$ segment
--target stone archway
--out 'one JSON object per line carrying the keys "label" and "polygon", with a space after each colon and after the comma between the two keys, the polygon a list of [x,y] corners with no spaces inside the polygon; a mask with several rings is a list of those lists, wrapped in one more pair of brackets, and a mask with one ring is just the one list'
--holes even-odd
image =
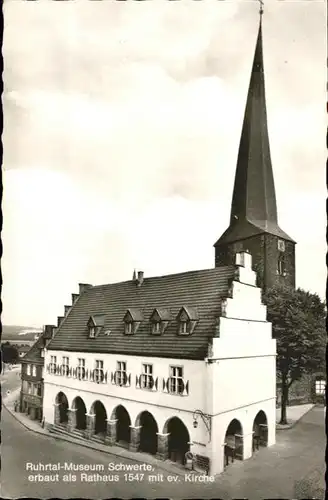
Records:
{"label": "stone archway", "polygon": [[75,418],[75,428],[79,430],[85,430],[86,428],[86,414],[87,412],[85,404],[82,398],[78,396],[73,401],[72,407],[75,411],[76,409]]}
{"label": "stone archway", "polygon": [[224,463],[226,467],[229,464],[230,458],[233,463],[235,459],[243,460],[243,433],[241,424],[238,419],[233,419],[230,423],[228,427],[225,435],[224,446]]}
{"label": "stone archway", "polygon": [[152,414],[147,411],[143,411],[138,417],[136,423],[136,427],[141,426],[140,433],[140,438],[139,451],[149,453],[155,455],[157,451],[157,442],[158,426]]}
{"label": "stone archway", "polygon": [[131,434],[131,430],[130,428],[131,424],[131,420],[129,414],[123,405],[118,405],[112,414],[115,415],[111,418],[117,420],[116,425],[116,442],[120,445],[126,447],[130,442]]}
{"label": "stone archway", "polygon": [[261,446],[266,447],[268,443],[268,427],[266,415],[261,409],[257,414],[254,420],[253,427],[253,451]]}
{"label": "stone archway", "polygon": [[185,455],[190,449],[190,436],[187,428],[183,422],[177,417],[173,417],[165,424],[163,433],[165,434],[168,433],[168,458],[173,461],[185,465]]}
{"label": "stone archway", "polygon": [[102,435],[104,436],[106,435],[107,425],[107,413],[105,408],[102,402],[98,400],[93,403],[93,404],[91,408],[91,412],[90,413],[95,415],[94,434]]}
{"label": "stone archway", "polygon": [[55,402],[57,406],[58,404],[57,410],[55,416],[55,423],[58,424],[67,424],[68,422],[68,411],[69,407],[68,400],[66,396],[63,392],[59,392],[56,397]]}

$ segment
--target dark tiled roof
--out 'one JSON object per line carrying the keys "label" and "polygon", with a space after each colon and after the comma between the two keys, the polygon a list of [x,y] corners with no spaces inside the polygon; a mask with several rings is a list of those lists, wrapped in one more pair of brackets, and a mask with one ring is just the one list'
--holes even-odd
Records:
{"label": "dark tiled roof", "polygon": [[41,357],[41,350],[43,347],[44,342],[42,336],[40,336],[27,352],[25,356],[21,358],[21,361],[26,362],[44,362],[44,358]]}
{"label": "dark tiled roof", "polygon": [[[227,296],[229,281],[234,275],[235,267],[231,266],[144,279],[142,285],[138,287],[134,280],[119,283],[97,286],[85,291],[76,302],[48,346],[48,350],[63,350],[79,352],[97,352],[192,359],[203,359],[207,353],[208,339],[214,336],[221,310],[221,298]],[[191,336],[179,336],[176,318],[182,307],[192,311],[197,310],[198,318],[197,324]],[[150,318],[155,308],[170,312],[171,321],[162,335],[152,335]],[[136,333],[132,335],[125,335],[123,320],[128,310],[141,312],[143,319]],[[104,327],[96,338],[89,338],[87,324],[90,316],[106,314]]]}
{"label": "dark tiled roof", "polygon": [[215,244],[214,246],[218,246],[244,239],[257,235],[265,233],[271,234],[283,239],[294,242],[285,232],[281,230],[278,224],[273,223],[266,221],[253,221],[251,222],[245,218],[243,218],[232,223]]}

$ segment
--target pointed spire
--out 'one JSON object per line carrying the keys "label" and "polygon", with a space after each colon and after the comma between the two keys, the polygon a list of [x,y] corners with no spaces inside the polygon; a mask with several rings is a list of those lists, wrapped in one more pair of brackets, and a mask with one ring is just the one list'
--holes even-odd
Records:
{"label": "pointed spire", "polygon": [[136,269],[134,269],[133,276],[132,280],[135,281],[136,281],[137,276],[136,275]]}
{"label": "pointed spire", "polygon": [[265,225],[269,222],[277,224],[277,209],[269,142],[265,93],[264,71],[262,41],[262,16],[261,16],[248,93],[243,125],[239,149],[231,213],[231,223],[236,219],[246,218],[250,222],[260,222]]}
{"label": "pointed spire", "polygon": [[261,1],[259,26],[246,104],[238,155],[231,211],[230,226],[221,237],[216,244],[239,239],[261,232],[268,232],[289,240],[294,241],[278,227],[276,199],[269,141],[266,105],[263,55],[262,26],[263,2]]}

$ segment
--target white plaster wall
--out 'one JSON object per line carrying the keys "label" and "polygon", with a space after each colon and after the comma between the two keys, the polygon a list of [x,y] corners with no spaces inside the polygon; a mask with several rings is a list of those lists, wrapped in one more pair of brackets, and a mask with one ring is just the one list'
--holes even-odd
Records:
{"label": "white plaster wall", "polygon": [[[197,409],[207,413],[206,402],[205,380],[207,371],[204,361],[199,361],[157,358],[145,358],[133,356],[123,356],[108,354],[80,353],[74,353],[62,351],[48,351],[45,356],[45,366],[50,362],[50,355],[57,355],[57,364],[61,364],[62,356],[68,356],[72,367],[77,367],[77,358],[86,358],[86,369],[94,369],[96,359],[104,360],[104,370],[112,371],[116,370],[116,361],[127,361],[127,372],[131,374],[131,387],[121,387],[111,384],[109,375],[108,383],[98,383],[79,380],[74,378],[50,374],[45,369],[44,386],[44,414],[46,422],[54,423],[54,405],[57,393],[63,391],[67,397],[70,408],[76,395],[82,397],[89,413],[93,403],[97,400],[101,401],[105,407],[109,419],[116,407],[121,404],[125,407],[131,417],[131,425],[134,425],[139,413],[146,410],[153,415],[158,424],[159,432],[162,432],[165,422],[173,416],[179,417],[185,424],[189,432],[191,439],[203,444],[207,442],[208,438],[207,432],[202,421],[198,423],[197,428],[193,427],[193,413]],[[172,395],[162,391],[162,378],[166,379],[169,375],[169,365],[184,365],[184,381],[189,380],[189,396]],[[151,391],[136,388],[136,375],[142,374],[142,363],[153,363],[153,376],[158,378],[158,391]],[[203,454],[205,446],[199,445]]]}
{"label": "white plaster wall", "polygon": [[233,298],[226,298],[226,317],[237,318],[261,321],[266,321],[266,306],[261,303],[261,289],[238,281],[233,281]]}
{"label": "white plaster wall", "polygon": [[262,356],[255,358],[224,359],[215,363],[214,376],[215,383],[214,387],[213,404],[213,414],[229,411],[248,405],[273,398],[275,398],[276,381],[275,380],[275,356]]}
{"label": "white plaster wall", "polygon": [[266,355],[275,355],[276,351],[276,342],[272,337],[272,328],[271,323],[267,322],[234,319],[230,318],[220,318],[220,337],[214,338],[212,351],[213,353],[213,358],[224,358]]}
{"label": "white plaster wall", "polygon": [[275,419],[276,411],[275,398],[273,399],[252,404],[251,405],[218,414],[213,419],[213,423],[211,449],[210,457],[211,461],[211,474],[220,474],[224,468],[224,447],[225,435],[230,422],[234,419],[238,419],[241,425],[244,438],[244,447],[245,459],[252,456],[252,435],[254,420],[259,411],[263,411],[266,416],[268,424],[268,447],[275,443]]}

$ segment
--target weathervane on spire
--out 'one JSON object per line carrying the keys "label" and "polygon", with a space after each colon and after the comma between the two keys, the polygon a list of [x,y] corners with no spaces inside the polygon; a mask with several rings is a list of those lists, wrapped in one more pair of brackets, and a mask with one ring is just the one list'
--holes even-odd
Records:
{"label": "weathervane on spire", "polygon": [[263,8],[264,2],[263,0],[258,0],[260,4],[260,10],[259,12],[260,14],[261,17],[263,13]]}

